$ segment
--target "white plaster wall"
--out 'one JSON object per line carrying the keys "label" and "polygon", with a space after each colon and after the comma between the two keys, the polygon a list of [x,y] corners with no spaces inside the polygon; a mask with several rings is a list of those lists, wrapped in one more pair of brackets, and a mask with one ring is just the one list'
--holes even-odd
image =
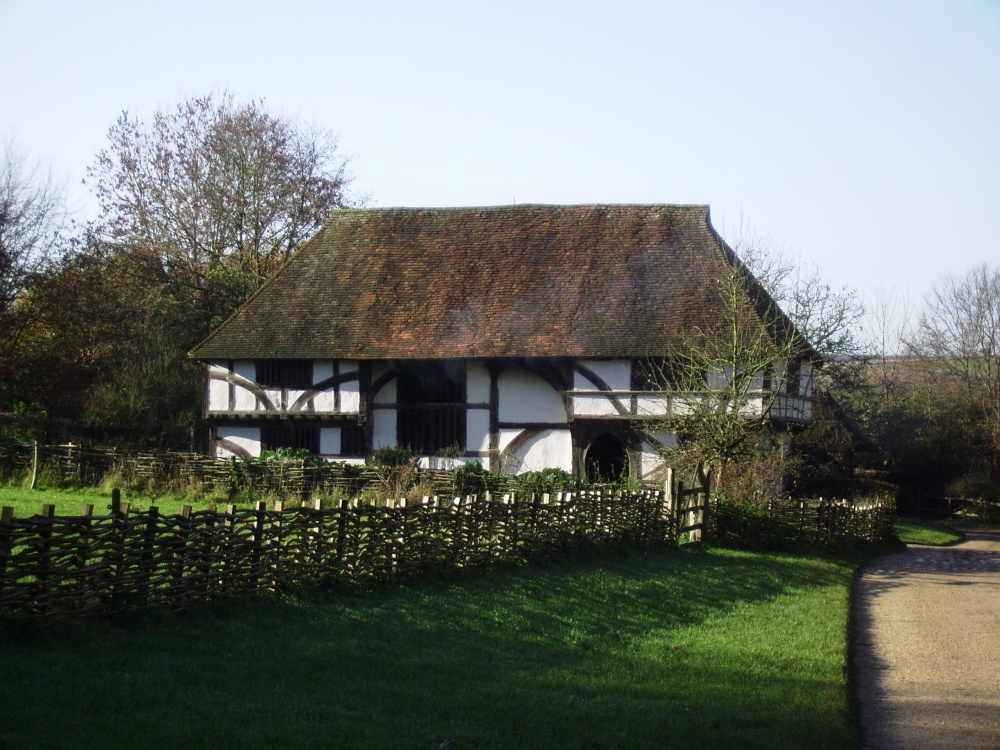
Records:
{"label": "white plaster wall", "polygon": [[488,404],[490,395],[490,378],[489,373],[484,363],[475,361],[467,363],[467,402],[471,404]]}
{"label": "white plaster wall", "polygon": [[[395,379],[384,386],[374,397],[374,403],[394,403],[396,400],[396,382]],[[388,369],[386,365],[379,364],[373,367],[372,378],[373,382],[379,379]]]}
{"label": "white plaster wall", "polygon": [[773,417],[801,421],[807,421],[811,419],[812,413],[812,401],[805,396],[779,396],[772,406],[771,412]]}
{"label": "white plaster wall", "polygon": [[396,411],[392,410],[379,409],[371,412],[373,426],[372,447],[376,450],[383,447],[391,447],[396,445],[397,429]]}
{"label": "white plaster wall", "polygon": [[[281,389],[273,388],[262,388],[262,390],[276,410],[282,410],[282,393]],[[266,410],[262,402],[257,408],[262,411]]]}
{"label": "white plaster wall", "polygon": [[437,470],[451,471],[469,463],[478,463],[482,464],[482,459],[474,457],[458,457],[424,456],[419,458],[418,464],[421,468]]}
{"label": "white plaster wall", "polygon": [[[336,412],[336,392],[339,387],[340,394],[340,413],[358,414],[360,410],[360,386],[358,380],[342,383],[336,388],[330,388],[314,396],[312,400],[316,412]],[[314,362],[313,383],[316,384],[334,376],[334,363],[330,361],[318,360]],[[350,361],[342,361],[339,367],[339,372],[341,376],[358,373],[358,362]]]}
{"label": "white plaster wall", "polygon": [[340,411],[343,413],[357,414],[360,410],[360,384],[357,380],[344,383],[340,386],[340,394],[341,398]]}
{"label": "white plaster wall", "polygon": [[[571,394],[573,412],[575,416],[583,416],[604,417],[617,416],[619,413],[610,397],[598,394]],[[630,404],[629,397],[625,397],[622,404],[627,410]]]}
{"label": "white plaster wall", "polygon": [[[254,457],[259,457],[261,453],[260,432],[259,427],[225,427],[219,426],[216,433],[218,439],[225,439],[241,447]],[[235,454],[217,445],[217,458],[229,458]]]}
{"label": "white plaster wall", "polygon": [[[336,412],[335,388],[330,390],[318,393],[311,398],[315,412]],[[308,405],[303,405],[304,410],[308,408]],[[295,402],[290,400],[290,404]]]}
{"label": "white plaster wall", "polygon": [[[665,477],[666,464],[656,448],[649,441],[642,441],[641,452],[640,468],[643,481],[662,481]],[[654,433],[652,437],[665,448],[674,448],[677,444],[675,433],[667,430],[662,430]]]}
{"label": "white plaster wall", "polygon": [[[236,385],[235,392],[235,409],[238,411],[252,411],[256,410],[258,406],[256,397],[249,391]],[[250,360],[239,360],[234,363],[234,373],[252,382],[256,382],[256,366],[254,361]]]}
{"label": "white plaster wall", "polygon": [[[358,380],[353,380],[342,384],[340,387],[341,407],[341,412],[346,413],[356,414],[360,412],[360,384]],[[357,374],[359,371],[358,363],[354,361],[344,361],[340,363],[340,371],[341,375],[350,374],[352,373]]]}
{"label": "white plaster wall", "polygon": [[211,411],[227,411],[229,408],[229,384],[224,381],[211,378],[212,373],[229,373],[228,367],[221,362],[209,362],[208,367],[209,382],[208,385],[208,402],[206,405],[206,410]]}
{"label": "white plaster wall", "polygon": [[489,451],[489,411],[485,409],[468,409],[466,419],[466,447],[468,451]]}
{"label": "white plaster wall", "polygon": [[[631,389],[631,360],[581,360],[580,364],[590,370],[597,376],[604,380],[611,390],[627,391]],[[574,372],[574,388],[582,390],[592,390],[598,387],[580,372]]]}
{"label": "white plaster wall", "polygon": [[[508,458],[507,465],[501,468],[507,473],[517,474],[529,471],[539,471],[546,468],[559,468],[568,472],[572,471],[572,440],[569,430],[546,430],[530,440],[518,450],[514,456]],[[517,429],[501,429],[500,442],[502,451],[523,431]]]}
{"label": "white plaster wall", "polygon": [[665,416],[669,413],[670,399],[665,395],[639,395],[636,399],[637,414],[641,416],[660,417]]}
{"label": "white plaster wall", "polygon": [[326,456],[338,456],[341,452],[341,428],[337,427],[322,427],[320,430],[320,437],[319,454]]}
{"label": "white plaster wall", "polygon": [[813,366],[808,363],[803,363],[801,368],[800,387],[800,393],[805,396],[812,397],[813,393]]}
{"label": "white plaster wall", "polygon": [[[311,398],[314,410],[318,412],[334,412],[336,407],[335,392],[335,388],[331,388],[323,392],[318,393]],[[333,362],[329,360],[315,360],[313,364],[312,384],[316,384],[332,377],[334,372]],[[295,402],[290,401],[290,404]]]}
{"label": "white plaster wall", "polygon": [[501,422],[567,423],[566,409],[559,394],[541,377],[520,369],[506,369],[499,375],[499,417]]}

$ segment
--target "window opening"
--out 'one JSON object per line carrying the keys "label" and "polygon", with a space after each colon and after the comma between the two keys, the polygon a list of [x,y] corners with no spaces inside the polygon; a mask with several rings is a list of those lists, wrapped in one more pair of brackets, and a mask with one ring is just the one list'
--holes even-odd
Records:
{"label": "window opening", "polygon": [[257,383],[263,387],[276,388],[305,390],[311,387],[313,376],[313,360],[257,360],[256,365],[256,375]]}
{"label": "window opening", "polygon": [[401,364],[396,378],[397,396],[397,444],[423,455],[431,455],[450,449],[464,450],[466,430],[466,369],[463,362],[416,361]]}
{"label": "window opening", "polygon": [[269,425],[262,427],[261,434],[262,450],[275,450],[279,448],[304,449],[313,454],[319,454],[319,429],[314,427],[296,427],[289,425],[278,424],[280,425]]}
{"label": "window opening", "polygon": [[366,448],[365,433],[361,426],[354,424],[342,425],[340,429],[341,445],[340,455],[356,457],[363,456],[367,453]]}

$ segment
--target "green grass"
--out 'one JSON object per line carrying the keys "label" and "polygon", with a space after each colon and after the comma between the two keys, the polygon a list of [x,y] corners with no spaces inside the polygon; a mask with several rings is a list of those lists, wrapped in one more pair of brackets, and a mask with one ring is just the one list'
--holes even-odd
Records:
{"label": "green grass", "polygon": [[931,521],[897,517],[893,524],[893,529],[901,541],[907,544],[914,544],[940,546],[957,543],[963,539],[963,535],[947,524],[939,521]]}
{"label": "green grass", "polygon": [[[32,490],[20,485],[0,485],[0,506],[10,506],[14,508],[16,517],[25,518],[41,513],[43,504],[54,504],[56,515],[73,516],[81,514],[84,504],[92,504],[96,515],[107,514],[111,500],[111,490],[92,488],[70,488],[66,489],[48,488]],[[130,504],[130,508],[136,511],[144,511],[155,504],[164,514],[178,514],[185,503],[196,509],[205,509],[210,502],[203,498],[192,499],[174,495],[152,497],[143,493],[129,490],[122,490],[122,499]],[[242,507],[249,507],[249,503],[244,503]],[[226,503],[219,501],[220,507]]]}
{"label": "green grass", "polygon": [[449,739],[457,750],[567,748],[851,748],[860,745],[850,716],[846,670],[848,600],[854,563],[846,558],[744,553],[714,548],[661,552],[624,552],[598,558],[470,572],[395,587],[223,603],[176,616],[157,613],[71,623],[0,623],[3,660],[0,695],[6,708],[1,744],[14,748],[115,747],[175,748],[438,748]]}

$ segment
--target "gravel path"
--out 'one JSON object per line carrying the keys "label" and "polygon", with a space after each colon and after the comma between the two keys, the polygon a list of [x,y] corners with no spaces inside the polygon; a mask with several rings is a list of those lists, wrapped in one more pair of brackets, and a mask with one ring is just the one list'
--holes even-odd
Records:
{"label": "gravel path", "polygon": [[1000,531],[966,530],[966,540],[952,547],[915,546],[873,561],[861,575],[856,590],[855,651],[865,749],[876,750],[905,750],[967,748],[1000,748]]}

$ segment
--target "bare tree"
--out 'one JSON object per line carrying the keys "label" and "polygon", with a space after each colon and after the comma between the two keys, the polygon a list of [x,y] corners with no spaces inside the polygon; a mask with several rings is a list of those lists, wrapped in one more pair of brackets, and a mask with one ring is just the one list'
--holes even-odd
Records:
{"label": "bare tree", "polygon": [[784,452],[784,445],[772,428],[778,410],[788,416],[803,416],[799,392],[801,365],[816,359],[816,353],[746,266],[734,257],[728,272],[712,282],[716,293],[712,302],[717,307],[717,324],[708,329],[693,328],[675,350],[666,353],[661,362],[651,364],[647,379],[658,384],[668,398],[670,409],[667,417],[648,424],[647,433],[652,445],[660,444],[656,437],[667,429],[679,437],[675,445],[662,449],[663,457],[673,464],[691,469],[703,476],[710,469],[719,480]]}
{"label": "bare tree", "polygon": [[867,380],[875,390],[874,397],[880,408],[890,407],[899,396],[905,372],[904,359],[908,352],[907,341],[914,338],[910,332],[911,306],[910,299],[895,291],[879,290],[874,294],[865,326],[868,373]]}
{"label": "bare tree", "polygon": [[207,313],[202,334],[223,319],[257,289],[298,246],[321,226],[332,210],[359,202],[350,192],[349,161],[338,152],[336,138],[328,131],[307,128],[268,113],[260,100],[241,105],[228,93],[187,99],[171,111],[157,113],[149,123],[124,112],[109,132],[110,146],[101,152],[87,174],[102,207],[102,227],[113,242],[156,263],[161,283],[169,286],[175,296],[193,302]]}
{"label": "bare tree", "polygon": [[776,303],[794,324],[815,351],[825,358],[860,354],[863,348],[858,332],[865,310],[857,290],[845,286],[837,287],[830,283],[818,265],[795,257],[788,251],[750,229],[741,220],[731,244],[735,252]]}
{"label": "bare tree", "polygon": [[0,353],[5,353],[15,344],[29,318],[26,307],[15,309],[19,298],[31,278],[45,270],[58,253],[62,243],[60,232],[66,226],[65,192],[38,166],[29,164],[27,158],[10,143],[4,146],[0,164]]}
{"label": "bare tree", "polygon": [[981,414],[986,435],[995,450],[1000,450],[1000,268],[983,264],[960,278],[951,277],[936,285],[930,293],[911,344],[914,353],[933,361],[933,368],[951,383],[959,386],[967,399]]}

